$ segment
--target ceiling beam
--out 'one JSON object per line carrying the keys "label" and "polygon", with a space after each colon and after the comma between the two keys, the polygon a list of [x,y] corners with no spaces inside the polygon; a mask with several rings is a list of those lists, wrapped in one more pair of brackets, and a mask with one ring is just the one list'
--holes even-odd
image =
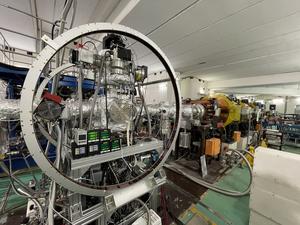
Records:
{"label": "ceiling beam", "polygon": [[89,22],[102,22],[119,23],[130,13],[139,2],[141,0],[112,0],[108,1],[104,0],[99,0],[99,1],[95,9],[90,18]]}
{"label": "ceiling beam", "polygon": [[[99,0],[99,1],[91,17],[90,18],[89,22],[102,22],[119,23],[130,13],[139,2],[141,0],[119,0],[116,4],[115,0],[107,1],[103,0]],[[99,34],[95,36],[95,39],[99,40],[103,40],[104,34]],[[112,11],[107,15],[106,16],[106,12],[109,8],[113,8],[109,11]]]}
{"label": "ceiling beam", "polygon": [[270,85],[285,84],[296,83],[300,83],[300,72],[292,72],[290,73],[275,74],[269,75],[265,75],[259,76],[249,77],[234,79],[225,80],[213,81],[208,82],[208,88],[214,90],[227,89],[225,88],[244,87],[259,86]]}
{"label": "ceiling beam", "polygon": [[112,11],[110,15],[106,20],[106,22],[116,23],[120,23],[135,7],[140,1],[141,0],[124,0],[120,1],[116,8]]}

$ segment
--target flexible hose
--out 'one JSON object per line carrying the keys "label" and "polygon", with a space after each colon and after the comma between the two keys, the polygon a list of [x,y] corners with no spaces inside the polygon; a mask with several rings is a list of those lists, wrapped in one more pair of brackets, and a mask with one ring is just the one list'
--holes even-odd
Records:
{"label": "flexible hose", "polygon": [[[32,195],[25,191],[20,188],[16,188],[16,186],[14,184],[14,180],[17,181],[19,180],[13,175],[14,174],[9,173],[9,171],[5,164],[2,162],[0,162],[0,165],[4,172],[7,173],[11,180],[11,186],[14,192],[18,195],[23,197],[27,197],[29,198],[35,203],[39,210],[39,215],[41,220],[45,219],[44,218],[44,216],[43,212],[42,207],[38,200],[33,197]],[[22,182],[20,181],[18,182],[20,186],[23,186]]]}
{"label": "flexible hose", "polygon": [[245,190],[241,192],[230,190],[220,188],[213,185],[209,183],[197,178],[190,175],[177,168],[175,169],[189,179],[200,185],[201,185],[211,190],[219,193],[222,194],[235,197],[239,197],[247,195],[250,191],[252,182],[252,170],[251,166],[249,162],[243,154],[236,150],[232,150],[234,149],[230,150],[236,153],[245,161],[250,174],[250,181],[248,186]]}
{"label": "flexible hose", "polygon": [[151,214],[149,209],[145,203],[141,200],[137,198],[136,201],[137,201],[146,209],[147,215],[147,225],[151,225]]}
{"label": "flexible hose", "polygon": [[39,201],[32,197],[31,195],[20,188],[18,188],[17,191],[23,195],[20,196],[24,195],[22,196],[26,196],[32,200],[38,208],[40,220],[43,221],[44,217],[43,210],[41,205]]}
{"label": "flexible hose", "polygon": [[242,149],[238,150],[244,152],[248,154],[254,159],[255,155],[254,157],[254,154],[249,151]]}

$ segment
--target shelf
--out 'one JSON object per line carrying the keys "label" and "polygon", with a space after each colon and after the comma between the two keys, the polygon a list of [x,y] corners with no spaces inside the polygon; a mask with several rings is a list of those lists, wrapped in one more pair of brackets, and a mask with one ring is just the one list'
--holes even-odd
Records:
{"label": "shelf", "polygon": [[75,170],[84,168],[88,168],[88,167],[106,162],[115,160],[121,158],[133,155],[150,151],[154,150],[161,151],[163,147],[163,141],[161,141],[156,139],[152,139],[152,141],[140,143],[129,147],[122,147],[122,149],[118,151],[110,152],[99,155],[96,155],[79,159],[72,160],[71,165],[71,170]]}

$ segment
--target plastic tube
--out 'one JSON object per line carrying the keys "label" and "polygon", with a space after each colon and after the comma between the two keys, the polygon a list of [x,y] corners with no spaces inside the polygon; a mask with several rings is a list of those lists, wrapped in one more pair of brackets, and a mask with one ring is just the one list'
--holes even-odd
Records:
{"label": "plastic tube", "polygon": [[213,185],[200,179],[194,177],[188,174],[177,168],[175,169],[189,179],[200,185],[201,185],[211,190],[219,193],[222,194],[235,197],[239,197],[247,195],[250,191],[252,182],[252,170],[251,166],[249,162],[243,154],[236,150],[229,150],[236,153],[245,161],[250,174],[250,181],[248,186],[245,190],[241,192],[230,190],[220,188]]}
{"label": "plastic tube", "polygon": [[150,211],[146,204],[142,201],[140,199],[136,199],[136,201],[137,201],[146,209],[148,217],[147,215],[147,225],[151,225],[151,216]]}
{"label": "plastic tube", "polygon": [[42,222],[44,218],[43,210],[41,205],[38,200],[37,200],[31,196],[31,195],[20,188],[18,188],[17,191],[25,196],[26,196],[32,200],[38,208],[40,219]]}
{"label": "plastic tube", "polygon": [[255,155],[254,157],[254,154],[249,151],[242,149],[238,150],[244,152],[248,154],[254,159]]}

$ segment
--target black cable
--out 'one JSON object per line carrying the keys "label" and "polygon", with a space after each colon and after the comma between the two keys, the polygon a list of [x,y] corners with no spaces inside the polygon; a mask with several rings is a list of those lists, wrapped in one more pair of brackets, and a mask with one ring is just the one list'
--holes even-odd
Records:
{"label": "black cable", "polygon": [[108,95],[107,86],[107,73],[106,66],[104,68],[105,84],[104,83],[105,89],[105,100],[106,116],[106,129],[108,129],[108,106],[107,93]]}
{"label": "black cable", "polygon": [[142,105],[138,116],[136,121],[134,130],[137,131],[138,125],[139,124],[143,109],[143,107]]}
{"label": "black cable", "polygon": [[53,41],[54,37],[54,31],[56,25],[57,27],[57,24],[61,21],[57,20],[56,20],[52,26],[51,33],[51,37]]}

